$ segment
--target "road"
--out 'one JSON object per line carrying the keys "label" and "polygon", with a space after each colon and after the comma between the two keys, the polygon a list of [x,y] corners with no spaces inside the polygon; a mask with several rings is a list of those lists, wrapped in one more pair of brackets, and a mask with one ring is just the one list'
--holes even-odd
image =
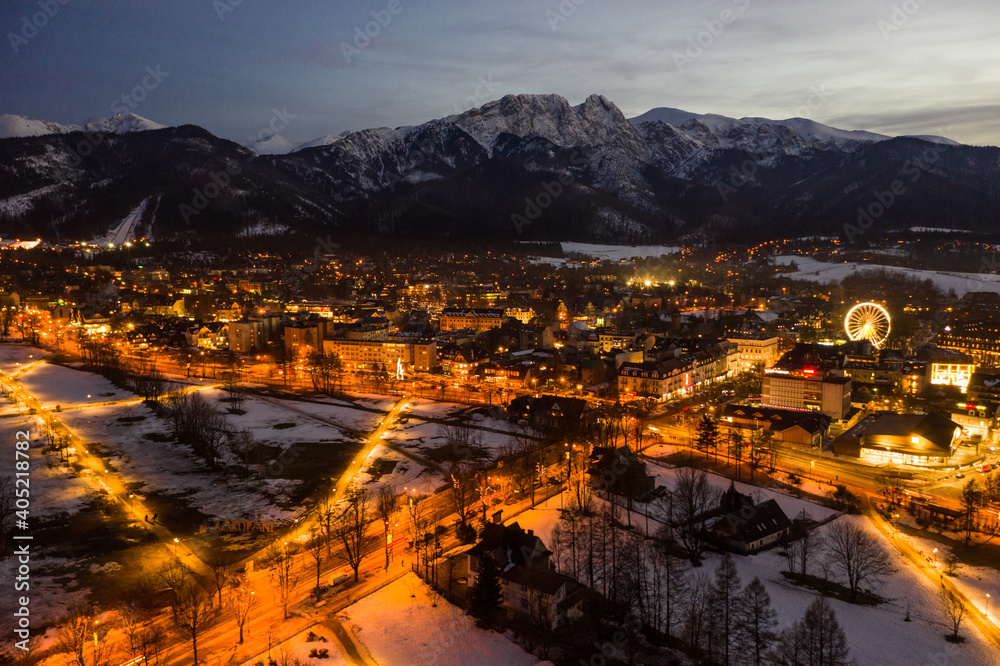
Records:
{"label": "road", "polygon": [[897,532],[883,516],[873,509],[868,494],[863,494],[862,511],[872,523],[903,556],[913,563],[917,570],[934,584],[940,586],[962,601],[966,608],[969,619],[982,634],[983,634],[1000,649],[1000,628],[985,616],[979,607],[965,596],[950,580],[946,579],[937,564],[930,561]]}

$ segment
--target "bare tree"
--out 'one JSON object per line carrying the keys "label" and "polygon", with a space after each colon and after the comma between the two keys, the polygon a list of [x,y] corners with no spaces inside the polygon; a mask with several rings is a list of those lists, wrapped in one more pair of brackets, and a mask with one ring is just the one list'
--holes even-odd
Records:
{"label": "bare tree", "polygon": [[706,471],[688,467],[678,470],[672,492],[673,498],[671,505],[673,512],[672,521],[676,527],[682,543],[688,551],[694,563],[699,560],[704,547],[703,533],[707,513],[716,507],[718,500],[718,492],[710,482]]}
{"label": "bare tree", "polygon": [[840,519],[831,524],[827,532],[827,549],[833,568],[843,574],[847,581],[852,601],[856,600],[858,590],[864,585],[871,587],[878,586],[887,575],[893,571],[890,558],[875,536],[855,521]]}
{"label": "bare tree", "polygon": [[884,474],[880,474],[875,477],[879,485],[881,495],[882,495],[892,508],[898,507],[902,499],[903,494],[901,489],[898,485],[897,479]]}
{"label": "bare tree", "polygon": [[190,639],[192,648],[192,664],[198,664],[197,640],[206,628],[212,624],[218,615],[219,609],[213,602],[212,595],[194,581],[186,580],[176,592],[171,609],[171,618],[175,626],[186,638]]}
{"label": "bare tree", "polygon": [[244,628],[248,621],[252,610],[255,606],[257,602],[256,591],[249,580],[234,580],[231,584],[231,598],[236,622],[239,629],[239,642],[243,644],[244,638]]}
{"label": "bare tree", "polygon": [[398,508],[397,497],[394,488],[389,484],[385,483],[378,486],[375,491],[374,496],[375,511],[377,516],[382,521],[384,529],[385,555],[385,566],[387,570],[389,566],[389,532],[390,524]]}
{"label": "bare tree", "polygon": [[126,602],[120,606],[120,613],[123,631],[128,641],[131,655],[135,657],[142,657],[145,663],[150,663],[158,654],[162,644],[164,636],[163,630],[154,623],[147,624],[147,614],[136,603]]}
{"label": "bare tree", "polygon": [[[107,666],[111,658],[111,650],[107,637],[107,627],[101,625],[96,619],[96,612],[89,605],[81,604],[74,608],[60,626],[58,630],[58,643],[61,650],[70,653],[73,666]],[[88,652],[90,656],[89,663],[87,658]]]}
{"label": "bare tree", "polygon": [[288,608],[292,591],[298,579],[295,569],[294,552],[285,544],[275,544],[268,550],[268,568],[269,576],[274,592],[275,605],[283,609],[283,619],[288,620]]}
{"label": "bare tree", "polygon": [[472,506],[475,496],[475,482],[476,476],[475,471],[463,466],[458,466],[451,475],[452,504],[462,523],[466,523],[472,513]]}
{"label": "bare tree", "polygon": [[945,613],[951,624],[952,628],[952,639],[956,641],[959,637],[960,626],[967,614],[967,607],[963,600],[942,586],[940,594]]}
{"label": "bare tree", "polygon": [[225,550],[224,544],[220,539],[216,538],[209,548],[204,561],[212,575],[212,582],[217,590],[219,607],[221,608],[223,602],[222,595],[223,591],[234,574],[234,557]]}
{"label": "bare tree", "polygon": [[317,521],[320,531],[323,535],[326,546],[326,551],[327,557],[331,556],[331,545],[333,534],[333,523],[337,513],[337,509],[330,496],[324,496],[319,501],[317,505]]}
{"label": "bare tree", "polygon": [[362,488],[352,493],[343,512],[335,520],[333,526],[333,534],[344,548],[347,561],[354,571],[355,581],[359,581],[359,569],[363,554],[364,541],[368,518],[369,504],[366,490]]}
{"label": "bare tree", "polygon": [[325,540],[320,533],[313,533],[306,542],[305,546],[308,554],[315,566],[315,588],[320,588],[320,581],[322,565],[325,559],[326,549]]}

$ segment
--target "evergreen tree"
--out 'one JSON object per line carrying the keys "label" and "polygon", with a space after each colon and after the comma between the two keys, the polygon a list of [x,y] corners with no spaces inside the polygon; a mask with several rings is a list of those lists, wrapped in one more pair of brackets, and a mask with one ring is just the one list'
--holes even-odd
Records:
{"label": "evergreen tree", "polygon": [[766,662],[769,652],[777,636],[777,626],[776,615],[765,587],[756,576],[744,589],[739,598],[735,625],[736,637],[734,641],[746,663],[755,666],[763,666]]}
{"label": "evergreen tree", "polygon": [[712,419],[707,414],[702,417],[697,426],[697,438],[696,445],[698,449],[707,454],[710,451],[717,451],[718,443],[718,433],[717,422]]}
{"label": "evergreen tree", "polygon": [[850,657],[845,635],[837,620],[834,612],[825,598],[820,597],[808,607],[802,620],[796,623],[782,634],[779,650],[779,663],[788,666],[848,666],[853,663]]}
{"label": "evergreen tree", "polygon": [[731,663],[730,648],[735,637],[734,626],[736,618],[741,585],[738,572],[732,559],[727,552],[716,570],[713,592],[715,611],[715,624],[720,642],[718,648],[721,652],[721,662],[727,666]]}
{"label": "evergreen tree", "polygon": [[499,614],[502,602],[502,588],[497,565],[491,557],[487,556],[482,558],[478,575],[472,590],[470,611],[480,622],[484,626],[488,627],[493,625]]}

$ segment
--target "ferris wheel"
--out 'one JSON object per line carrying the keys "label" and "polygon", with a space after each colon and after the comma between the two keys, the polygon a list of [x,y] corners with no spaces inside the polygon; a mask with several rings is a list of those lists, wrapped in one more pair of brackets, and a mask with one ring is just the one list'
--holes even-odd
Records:
{"label": "ferris wheel", "polygon": [[876,348],[881,347],[887,340],[890,329],[890,317],[887,311],[881,306],[875,303],[868,302],[858,304],[851,308],[845,319],[845,330],[851,341],[868,340]]}

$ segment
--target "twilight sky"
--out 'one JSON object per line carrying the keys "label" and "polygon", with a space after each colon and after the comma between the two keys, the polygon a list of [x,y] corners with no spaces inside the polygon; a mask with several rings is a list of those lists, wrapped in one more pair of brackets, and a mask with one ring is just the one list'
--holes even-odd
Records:
{"label": "twilight sky", "polygon": [[890,134],[939,134],[970,144],[1000,144],[1000,3],[996,0],[375,0],[4,0],[0,9],[0,111],[66,123],[110,115],[128,102],[136,113],[166,125],[197,124],[220,136],[242,142],[269,126],[277,108],[288,116],[281,134],[298,142],[345,130],[413,124],[457,112],[512,93],[558,93],[576,105],[592,92],[606,95],[630,118],[659,105],[732,116],[805,117],[847,129],[864,129]]}

